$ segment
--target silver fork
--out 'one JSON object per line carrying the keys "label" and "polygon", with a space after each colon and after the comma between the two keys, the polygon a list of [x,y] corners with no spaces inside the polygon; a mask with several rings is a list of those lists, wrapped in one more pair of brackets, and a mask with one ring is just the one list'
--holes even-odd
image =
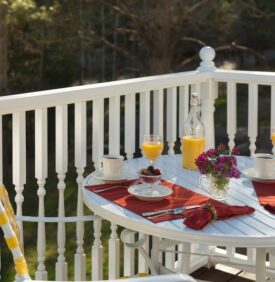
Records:
{"label": "silver fork", "polygon": [[153,219],[166,214],[172,214],[176,215],[179,214],[185,210],[196,208],[200,207],[200,205],[193,205],[195,206],[190,206],[180,207],[169,210],[166,211],[161,213],[155,214],[151,216],[148,216],[147,219]]}
{"label": "silver fork", "polygon": [[98,193],[110,190],[117,188],[128,188],[128,186],[116,185],[118,186],[114,186],[110,187],[97,190],[92,191],[92,192],[97,193]]}
{"label": "silver fork", "polygon": [[[101,189],[92,191],[92,192],[97,193],[98,193],[114,189],[115,188],[128,188],[128,186],[118,185],[114,185],[116,186],[113,186],[106,188]],[[138,179],[137,181],[133,182],[130,186],[134,185],[140,182],[139,181]]]}

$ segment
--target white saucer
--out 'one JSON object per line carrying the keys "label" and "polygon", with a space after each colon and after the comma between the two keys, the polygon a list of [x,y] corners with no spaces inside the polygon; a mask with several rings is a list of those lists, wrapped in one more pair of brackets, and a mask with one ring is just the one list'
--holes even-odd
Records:
{"label": "white saucer", "polygon": [[121,175],[117,176],[118,177],[109,178],[105,178],[103,174],[103,170],[101,169],[97,170],[94,170],[96,171],[92,172],[91,176],[95,179],[101,182],[106,183],[115,183],[127,180],[129,179],[128,175],[124,172],[122,171]]}
{"label": "white saucer", "polygon": [[132,195],[141,200],[148,201],[159,201],[172,194],[173,193],[172,189],[169,188],[165,186],[161,185],[154,184],[151,189],[147,184],[139,184],[137,185],[133,185],[128,188],[128,192]]}
{"label": "white saucer", "polygon": [[242,173],[244,176],[252,180],[259,182],[267,182],[271,183],[275,182],[275,174],[274,177],[258,177],[254,168],[247,168],[243,170]]}

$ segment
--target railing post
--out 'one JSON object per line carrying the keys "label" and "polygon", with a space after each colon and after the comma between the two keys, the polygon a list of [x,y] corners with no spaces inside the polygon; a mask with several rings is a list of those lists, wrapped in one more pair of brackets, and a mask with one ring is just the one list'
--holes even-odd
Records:
{"label": "railing post", "polygon": [[176,122],[177,116],[177,89],[176,87],[172,87],[167,89],[167,126],[166,131],[167,135],[168,151],[169,156],[174,154],[174,148],[175,142],[177,138],[177,133],[176,129],[177,121]]}
{"label": "railing post", "polygon": [[232,149],[235,145],[234,139],[237,131],[237,106],[236,87],[236,83],[232,82],[228,82],[227,85],[227,132],[229,140],[229,148]]}
{"label": "railing post", "polygon": [[[75,104],[75,165],[77,172],[78,195],[77,202],[77,217],[83,216],[83,205],[82,188],[82,184],[84,179],[83,175],[86,164],[86,102],[80,102]],[[77,241],[76,239],[77,247],[76,252],[74,258],[74,277],[75,281],[82,281],[86,280],[86,255],[84,252],[83,243],[84,245],[84,222],[79,222],[79,220],[76,224],[76,233]]]}
{"label": "railing post", "polygon": [[[26,112],[17,112],[13,114],[13,161],[12,165],[13,171],[13,182],[15,186],[16,194],[15,198],[16,206],[16,216],[22,216],[22,206],[24,199],[23,192],[26,181]],[[20,241],[23,246],[23,224],[21,220],[18,224],[20,232]]]}
{"label": "railing post", "polygon": [[101,159],[103,155],[104,151],[103,146],[104,148],[104,99],[100,98],[93,101],[93,124],[92,151],[92,156],[94,164],[94,167],[97,169],[101,167]]}
{"label": "railing post", "polygon": [[[67,128],[68,121],[67,114],[67,105],[56,106],[56,168],[58,179],[58,183],[57,187],[59,191],[59,195],[58,214],[59,217],[64,217],[65,215],[64,193],[66,186],[64,181],[67,169],[68,161],[68,142],[67,138],[68,133]],[[58,251],[58,259],[56,263],[56,280],[63,281],[67,281],[67,272],[67,265],[65,257],[65,242],[66,238],[65,227],[65,222],[58,222],[58,231],[57,235]]]}
{"label": "railing post", "polygon": [[[48,156],[47,151],[47,109],[36,109],[35,112],[35,176],[37,179],[38,188],[37,193],[39,200],[39,206],[38,217],[45,217],[44,198],[46,193],[45,186],[47,175]],[[44,262],[45,262],[46,237],[45,234],[45,222],[38,222],[37,243],[38,264],[37,269],[35,276],[36,280],[47,280],[47,273]]]}
{"label": "railing post", "polygon": [[[214,104],[216,97],[217,99],[218,91],[217,84],[211,77],[207,83],[201,83],[200,88],[202,119],[205,125],[206,149],[212,148],[215,146],[214,131],[214,113],[215,109]],[[215,52],[213,48],[206,46],[201,49],[199,54],[202,61],[201,60],[200,66],[197,70],[201,72],[212,72],[216,70],[215,65],[213,61],[215,57]]]}
{"label": "railing post", "polygon": [[117,225],[111,222],[111,233],[110,238],[108,243],[109,249],[108,256],[109,261],[108,266],[109,270],[109,274],[108,276],[109,280],[119,278],[119,274],[120,258],[120,241],[117,234]]}
{"label": "railing post", "polygon": [[136,131],[135,133],[136,126],[135,124],[136,120],[136,93],[132,93],[130,94],[125,95],[125,151],[127,159],[132,159],[135,151],[135,141]]}
{"label": "railing post", "polygon": [[101,235],[102,219],[98,218],[94,220],[94,242],[92,248],[92,280],[102,280],[103,276],[103,247],[101,241]]}
{"label": "railing post", "polygon": [[256,148],[256,144],[255,144],[258,133],[258,85],[255,83],[251,83],[249,84],[248,105],[248,136],[250,141],[250,145],[249,148],[252,156],[255,152]]}

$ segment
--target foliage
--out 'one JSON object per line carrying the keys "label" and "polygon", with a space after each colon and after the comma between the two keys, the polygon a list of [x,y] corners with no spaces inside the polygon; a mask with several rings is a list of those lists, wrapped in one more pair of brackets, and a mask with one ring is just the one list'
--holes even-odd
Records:
{"label": "foliage", "polygon": [[[77,1],[53,0],[1,0],[0,4],[6,7],[6,22],[8,26],[8,57],[9,61],[8,76],[9,92],[13,93],[69,86],[73,84],[82,84],[87,81],[116,79],[120,76],[129,77],[152,74],[157,74],[189,69],[198,65],[198,50],[205,45],[211,45],[224,56],[237,55],[236,50],[251,53],[263,62],[258,52],[262,47],[258,38],[264,37],[263,47],[267,47],[273,27],[275,6],[272,1],[263,2],[254,0],[245,1],[188,0],[184,1],[168,0],[130,0],[126,1],[114,0],[81,0]],[[262,28],[260,33],[257,25],[263,27],[268,23],[271,29]],[[254,38],[252,43],[249,38]]]}

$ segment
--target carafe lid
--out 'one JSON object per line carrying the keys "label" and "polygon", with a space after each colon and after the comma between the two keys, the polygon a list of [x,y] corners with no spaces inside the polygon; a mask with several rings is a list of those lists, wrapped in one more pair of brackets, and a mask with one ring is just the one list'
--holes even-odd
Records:
{"label": "carafe lid", "polygon": [[190,105],[193,106],[198,106],[200,103],[198,93],[194,92],[191,94]]}

